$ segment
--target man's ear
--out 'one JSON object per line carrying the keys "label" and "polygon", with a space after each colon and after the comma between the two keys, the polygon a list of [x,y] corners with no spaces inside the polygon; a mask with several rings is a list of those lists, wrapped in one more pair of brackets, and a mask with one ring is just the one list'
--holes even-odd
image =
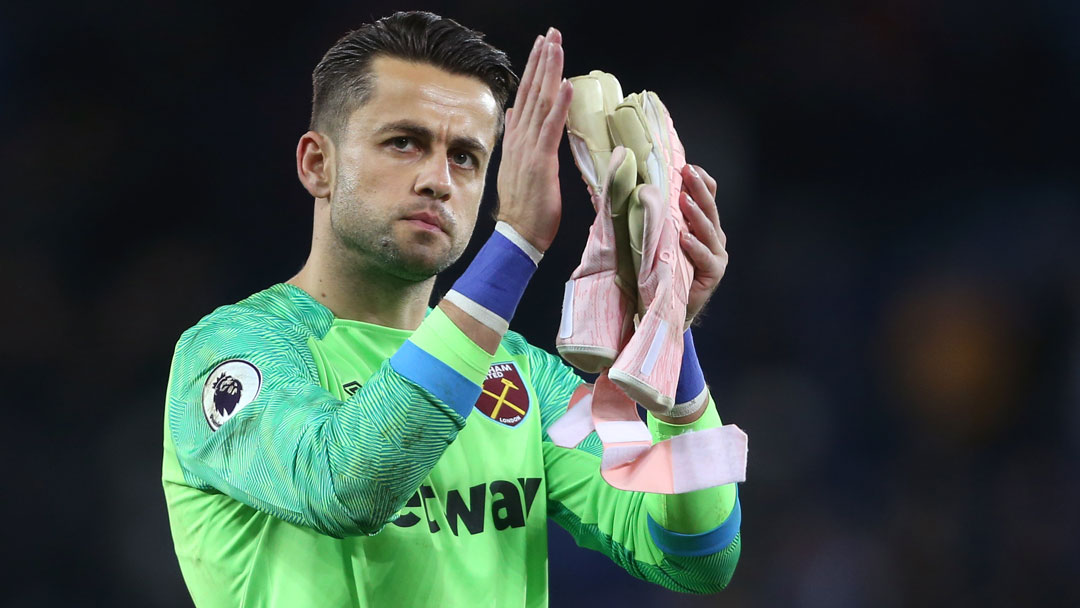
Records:
{"label": "man's ear", "polygon": [[333,142],[329,137],[315,131],[307,131],[299,140],[296,152],[297,173],[300,181],[305,188],[313,197],[327,199],[332,191],[333,181],[333,171],[335,166]]}

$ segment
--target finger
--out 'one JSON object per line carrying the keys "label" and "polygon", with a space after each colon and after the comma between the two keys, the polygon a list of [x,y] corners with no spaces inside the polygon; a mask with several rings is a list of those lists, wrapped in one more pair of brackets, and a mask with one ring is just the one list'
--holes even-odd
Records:
{"label": "finger", "polygon": [[553,45],[551,45],[546,42],[542,42],[540,53],[530,86],[523,100],[522,105],[521,112],[518,119],[518,124],[531,124],[533,115],[539,104],[539,97]]}
{"label": "finger", "polygon": [[543,148],[553,152],[557,149],[561,140],[573,94],[573,87],[568,81],[563,80],[557,94],[556,101],[544,122],[541,129],[540,138],[540,144]]}
{"label": "finger", "polygon": [[544,65],[548,59],[548,43],[544,37],[540,37],[540,47],[537,51],[536,59],[532,64],[532,72],[529,79],[529,86],[520,86],[518,91],[522,93],[522,103],[517,114],[517,123],[527,120],[536,102],[536,98],[537,94],[540,90],[540,84],[543,73]]}
{"label": "finger", "polygon": [[701,167],[697,165],[691,165],[703,179],[709,191],[714,198],[716,196],[717,188],[717,181]]}
{"label": "finger", "polygon": [[[526,66],[518,87],[513,105],[513,107],[520,107],[532,85],[543,45],[544,36],[537,36],[528,58]],[[508,128],[510,127],[508,120]]]}
{"label": "finger", "polygon": [[714,254],[722,253],[724,246],[718,236],[716,228],[696,201],[689,196],[684,190],[680,195],[680,205],[690,231],[699,241],[705,243]]}
{"label": "finger", "polygon": [[534,122],[539,122],[545,120],[553,107],[560,89],[562,78],[563,58],[563,50],[560,44],[549,43],[551,47],[549,51],[549,57],[546,65],[538,100],[538,106],[535,111],[539,114],[533,118]]}
{"label": "finger", "polygon": [[552,26],[549,29],[546,35],[548,41],[557,44],[561,45],[563,40],[561,32],[556,28]]}
{"label": "finger", "polygon": [[684,189],[702,209],[713,226],[714,230],[720,230],[720,223],[714,195],[708,190],[707,185],[700,174],[696,173],[693,165],[687,165],[684,169],[684,179],[683,183]]}
{"label": "finger", "polygon": [[544,36],[537,36],[529,55],[525,69],[517,89],[513,106],[519,109],[513,121],[507,121],[506,129],[511,130],[515,127],[518,121],[517,117],[521,115],[520,111],[535,78],[536,71],[543,45]]}
{"label": "finger", "polygon": [[708,288],[714,287],[722,277],[726,267],[727,255],[725,251],[721,256],[715,255],[709,248],[691,233],[685,233],[681,240],[682,247],[695,269],[694,281]]}

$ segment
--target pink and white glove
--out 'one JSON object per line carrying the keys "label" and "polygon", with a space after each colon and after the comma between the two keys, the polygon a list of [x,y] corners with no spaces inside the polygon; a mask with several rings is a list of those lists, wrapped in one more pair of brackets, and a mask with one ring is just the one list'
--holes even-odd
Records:
{"label": "pink and white glove", "polygon": [[639,185],[630,197],[628,222],[633,261],[637,272],[637,327],[609,372],[610,379],[630,397],[651,411],[667,415],[685,415],[692,412],[672,412],[682,357],[687,301],[694,270],[680,245],[681,237],[688,229],[679,204],[685,153],[667,110],[654,92],[629,95],[616,109],[612,116],[612,134],[615,142],[633,149],[638,160]]}
{"label": "pink and white glove", "polygon": [[[625,201],[634,182],[634,154],[621,147],[611,153],[608,182],[600,192],[591,192],[593,205],[597,213],[580,263],[565,286],[562,319],[556,343],[557,350],[570,363],[587,372],[598,372],[613,365],[632,330],[634,301],[627,289],[620,287],[617,265],[616,224],[611,212],[613,195]],[[620,176],[623,186],[618,184]]]}
{"label": "pink and white glove", "polygon": [[618,81],[608,73],[593,71],[588,75],[570,79],[575,91],[567,121],[571,150],[589,190],[596,215],[581,262],[566,285],[557,348],[566,361],[587,372],[597,372],[610,367],[609,378],[630,397],[655,413],[672,415],[681,364],[687,301],[694,270],[679,243],[688,229],[679,204],[685,153],[666,108],[655,94],[648,91],[623,97]]}
{"label": "pink and white glove", "polygon": [[595,71],[587,75],[570,79],[574,92],[567,124],[569,138],[575,161],[587,186],[596,215],[580,264],[565,286],[562,315],[556,346],[562,357],[579,369],[595,373],[612,366],[632,330],[636,291],[636,274],[632,269],[627,221],[627,203],[637,183],[637,163],[633,152],[622,148],[614,149],[608,127],[608,117],[623,98],[618,81],[611,74]]}

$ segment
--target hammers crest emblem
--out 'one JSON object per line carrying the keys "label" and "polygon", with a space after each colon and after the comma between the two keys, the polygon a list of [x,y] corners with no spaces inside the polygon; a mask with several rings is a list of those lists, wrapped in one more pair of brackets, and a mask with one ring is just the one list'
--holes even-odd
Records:
{"label": "hammers crest emblem", "polygon": [[515,364],[511,362],[491,364],[480,396],[476,403],[476,408],[495,421],[510,427],[517,426],[526,416],[530,405],[529,394]]}

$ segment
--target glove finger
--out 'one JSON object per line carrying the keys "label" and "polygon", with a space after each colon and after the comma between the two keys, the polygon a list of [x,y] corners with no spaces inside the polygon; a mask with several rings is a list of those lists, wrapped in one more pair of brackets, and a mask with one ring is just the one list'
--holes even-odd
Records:
{"label": "glove finger", "polygon": [[627,204],[632,192],[637,184],[636,154],[629,148],[617,147],[612,155],[608,170],[608,182],[605,188],[605,192],[609,199],[612,215],[620,215],[625,213],[627,209]]}
{"label": "glove finger", "polygon": [[614,76],[594,69],[589,75],[570,78],[574,91],[567,122],[567,128],[573,157],[587,184],[595,190],[607,180],[606,171],[614,145],[611,139],[607,124],[607,116],[621,99],[621,87]]}
{"label": "glove finger", "polygon": [[627,226],[628,237],[630,248],[630,254],[635,280],[640,274],[642,255],[644,244],[646,213],[645,206],[641,198],[641,190],[644,184],[635,188],[628,201]]}
{"label": "glove finger", "polygon": [[653,154],[653,140],[648,128],[644,111],[640,103],[640,97],[636,94],[632,94],[616,107],[609,120],[609,125],[614,143],[633,150],[637,159],[639,175],[642,181],[654,184],[659,176],[650,174],[649,165],[649,159]]}
{"label": "glove finger", "polygon": [[632,150],[617,146],[612,153],[612,158],[608,168],[609,179],[604,191],[605,202],[611,215],[614,232],[616,255],[616,274],[619,284],[627,294],[633,294],[636,298],[637,272],[636,267],[633,263],[630,239],[628,229],[628,214],[629,202],[637,184],[636,158]]}
{"label": "glove finger", "polygon": [[673,204],[682,182],[681,170],[685,163],[685,152],[667,109],[655,93],[648,91],[642,95],[642,104],[646,121],[654,142],[654,151],[661,160],[657,168],[663,181],[653,181],[665,191]]}
{"label": "glove finger", "polygon": [[636,188],[630,200],[629,223],[629,231],[631,243],[635,258],[639,260],[637,268],[639,281],[647,281],[657,265],[657,249],[669,212],[666,198],[657,186],[650,184],[642,184]]}

